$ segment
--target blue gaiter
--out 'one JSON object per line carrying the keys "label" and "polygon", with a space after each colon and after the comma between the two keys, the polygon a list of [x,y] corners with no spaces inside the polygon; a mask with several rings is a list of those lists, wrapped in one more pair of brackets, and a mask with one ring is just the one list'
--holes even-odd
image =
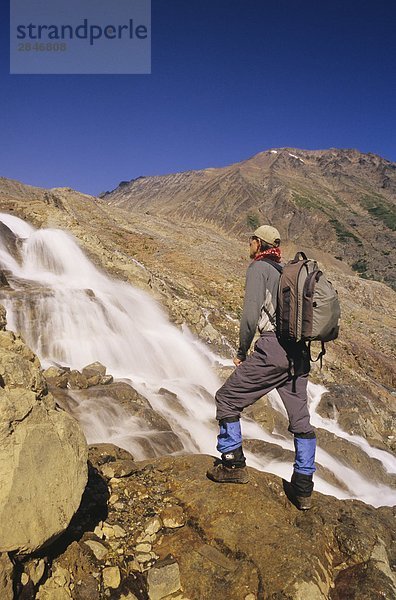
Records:
{"label": "blue gaiter", "polygon": [[302,437],[298,437],[294,436],[295,458],[294,468],[295,472],[307,475],[312,475],[316,470],[314,464],[315,460],[316,440],[315,436],[311,438]]}
{"label": "blue gaiter", "polygon": [[231,451],[235,450],[242,445],[242,437],[240,423],[239,419],[236,421],[230,422],[220,421],[219,424],[220,430],[219,434],[217,438],[217,449],[221,454],[225,454]]}

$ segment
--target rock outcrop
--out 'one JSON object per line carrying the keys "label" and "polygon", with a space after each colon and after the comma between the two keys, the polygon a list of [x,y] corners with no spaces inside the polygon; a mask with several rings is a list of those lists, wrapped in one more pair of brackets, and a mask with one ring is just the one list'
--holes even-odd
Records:
{"label": "rock outcrop", "polygon": [[[46,544],[64,531],[79,506],[87,479],[87,445],[83,434],[77,422],[68,413],[56,409],[55,402],[42,375],[38,359],[13,332],[1,330],[0,336],[0,552],[31,553]],[[0,321],[6,321],[3,310]]]}
{"label": "rock outcrop", "polygon": [[[394,512],[391,508],[375,509],[358,501],[341,501],[314,493],[314,507],[307,513],[301,513],[286,499],[281,478],[250,469],[251,481],[245,486],[212,483],[204,474],[213,461],[212,457],[195,455],[161,458],[136,463],[126,452],[110,445],[97,445],[90,450],[92,465],[89,484],[80,509],[63,539],[64,551],[54,550],[51,567],[36,596],[40,600],[58,599],[101,600],[106,598],[137,600],[201,600],[223,598],[231,600],[350,600],[396,597],[396,578],[391,566],[396,558]],[[135,464],[132,472],[121,474],[124,461]],[[26,588],[30,565],[21,565]],[[111,463],[114,476],[109,479],[106,470]],[[19,589],[24,589],[19,574]]]}

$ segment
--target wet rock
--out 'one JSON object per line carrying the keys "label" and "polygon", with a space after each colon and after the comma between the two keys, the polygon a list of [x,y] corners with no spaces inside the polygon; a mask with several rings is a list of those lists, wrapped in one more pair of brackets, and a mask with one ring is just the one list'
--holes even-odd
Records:
{"label": "wet rock", "polygon": [[81,393],[82,398],[88,397],[93,399],[100,398],[105,394],[106,397],[114,401],[118,404],[127,409],[130,406],[138,405],[147,408],[151,408],[151,406],[147,399],[142,396],[128,384],[123,382],[116,382],[114,383],[107,383],[105,390],[100,386],[88,390],[90,391]]}
{"label": "wet rock", "polygon": [[20,256],[18,244],[18,239],[14,232],[6,225],[2,222],[0,222],[0,236],[3,244],[7,249],[10,254],[18,261],[20,260]]}
{"label": "wet rock", "polygon": [[0,288],[10,288],[10,285],[6,275],[3,270],[0,270]]}
{"label": "wet rock", "polygon": [[179,566],[176,561],[169,560],[165,560],[162,562],[158,562],[155,567],[152,567],[148,572],[147,576],[149,600],[160,600],[179,590],[181,586]]}
{"label": "wet rock", "polygon": [[68,373],[68,377],[67,388],[73,390],[79,390],[88,388],[88,383],[87,378],[83,374],[76,370],[73,370]]}
{"label": "wet rock", "polygon": [[114,408],[117,412],[118,418],[126,420],[132,417],[134,425],[137,430],[133,436],[133,444],[140,446],[142,454],[148,457],[157,456],[159,447],[163,453],[177,452],[183,450],[183,445],[178,437],[173,431],[171,426],[165,418],[152,409],[148,401],[139,394],[130,386],[124,383],[114,383],[106,386],[95,386],[87,389],[75,390],[71,396],[61,390],[55,388],[51,389],[58,403],[73,415],[79,416],[79,408],[82,402],[92,400]]}
{"label": "wet rock", "polygon": [[132,455],[127,451],[112,444],[97,444],[89,446],[89,457],[91,462],[106,479],[119,478],[127,477],[136,471],[138,467],[135,462]]}
{"label": "wet rock", "polygon": [[86,378],[88,387],[92,387],[102,383],[102,379],[100,375],[98,374],[94,374],[91,376]]}
{"label": "wet rock", "polygon": [[82,369],[82,375],[87,379],[88,387],[95,386],[99,384],[105,384],[110,383],[113,379],[111,375],[106,375],[106,367],[99,362],[95,362],[89,365],[88,365]]}
{"label": "wet rock", "polygon": [[0,555],[0,596],[1,600],[13,600],[13,578],[14,568],[13,564],[6,553]]}
{"label": "wet rock", "polygon": [[273,408],[269,399],[268,396],[264,396],[246,410],[245,414],[252,418],[261,425],[264,429],[270,433],[276,431],[280,435],[287,437],[291,436],[290,435],[287,429],[288,424],[285,416]]}
{"label": "wet rock", "polygon": [[46,379],[54,379],[68,372],[69,370],[64,368],[53,366],[51,366],[43,371],[43,374]]}
{"label": "wet rock", "polygon": [[[319,446],[328,452],[342,464],[348,467],[354,468],[361,475],[372,482],[382,483],[392,487],[396,488],[396,474],[388,473],[380,461],[367,455],[359,446],[349,443],[345,440],[319,427],[316,431]],[[324,477],[330,482],[337,481],[336,475],[331,473]],[[324,468],[318,467],[318,474],[324,475]],[[338,485],[345,483],[338,479]]]}
{"label": "wet rock", "polygon": [[349,433],[363,436],[375,445],[379,445],[389,443],[388,438],[396,429],[396,412],[393,399],[389,405],[384,400],[380,401],[377,394],[360,385],[328,384],[328,392],[322,396],[318,409],[319,414],[328,418],[336,418],[340,427]]}
{"label": "wet rock", "polygon": [[102,377],[106,375],[106,367],[102,364],[97,361],[88,365],[82,369],[82,374],[87,378],[91,377],[92,375],[97,374],[101,376]]}
{"label": "wet rock", "polygon": [[52,366],[47,369],[43,371],[43,375],[45,378],[49,386],[53,386],[54,387],[63,389],[67,388],[68,380],[68,376],[70,369],[59,367]]}

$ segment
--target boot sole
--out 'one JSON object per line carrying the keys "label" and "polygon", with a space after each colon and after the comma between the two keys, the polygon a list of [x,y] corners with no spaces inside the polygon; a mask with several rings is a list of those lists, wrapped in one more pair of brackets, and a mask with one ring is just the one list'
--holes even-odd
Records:
{"label": "boot sole", "polygon": [[208,479],[209,479],[214,482],[219,483],[225,483],[242,484],[246,484],[250,481],[248,476],[242,480],[232,479],[218,479],[213,475],[209,472],[206,473]]}

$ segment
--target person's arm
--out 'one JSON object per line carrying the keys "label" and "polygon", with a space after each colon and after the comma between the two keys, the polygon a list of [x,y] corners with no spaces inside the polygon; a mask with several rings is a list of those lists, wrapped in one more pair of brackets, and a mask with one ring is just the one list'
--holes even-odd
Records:
{"label": "person's arm", "polygon": [[266,290],[265,280],[262,263],[257,262],[253,262],[248,268],[246,276],[246,282],[244,304],[240,325],[239,347],[237,354],[238,361],[244,361],[255,334],[260,315],[261,308],[264,302]]}

